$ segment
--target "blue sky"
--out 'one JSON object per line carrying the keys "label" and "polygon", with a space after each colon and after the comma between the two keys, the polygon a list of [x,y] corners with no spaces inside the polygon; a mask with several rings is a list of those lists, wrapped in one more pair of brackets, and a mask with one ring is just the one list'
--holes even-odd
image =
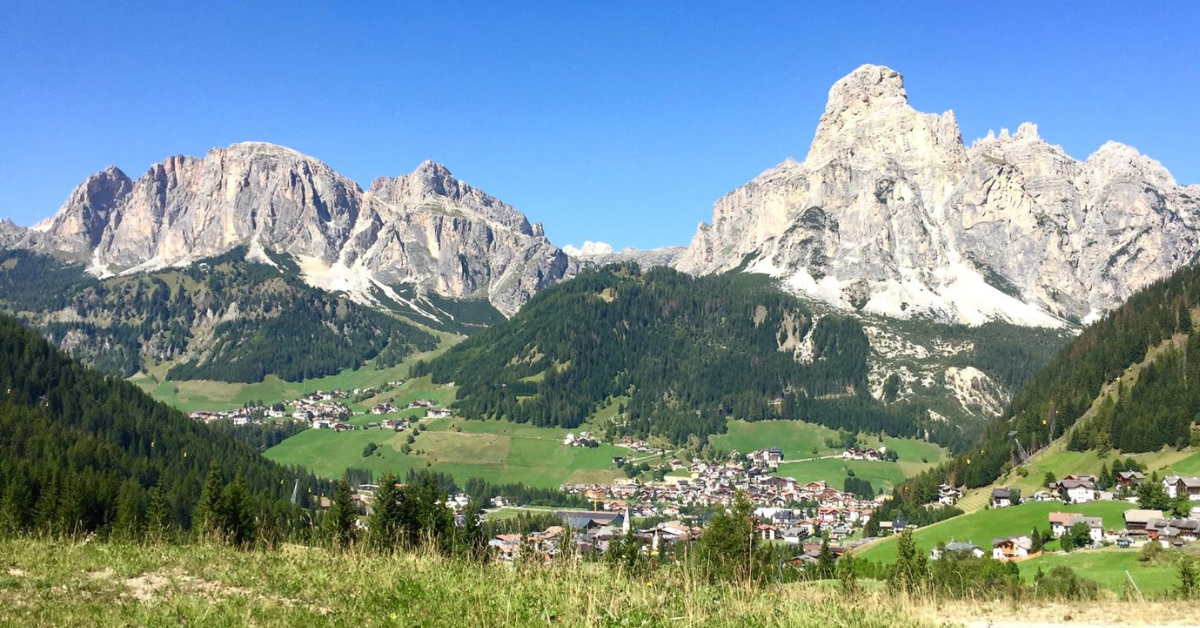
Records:
{"label": "blue sky", "polygon": [[113,163],[135,177],[169,154],[201,155],[211,147],[247,140],[271,141],[314,155],[367,188],[373,177],[408,172],[426,157],[444,163],[459,177],[520,208],[559,245],[590,239],[637,247],[686,244],[717,198],[789,156],[803,159],[832,83],[862,63],[886,64],[904,74],[912,105],[923,111],[955,110],[967,143],[991,130],[1035,121],[1043,137],[1082,159],[1108,139],[1122,141],[1163,162],[1182,183],[1200,182],[1200,39],[1195,33],[1200,4],[1179,2],[1171,11],[1136,3],[1035,3],[561,2],[390,2],[377,4],[326,2],[56,2],[7,0],[0,7],[0,214],[27,225],[52,213],[85,176]]}

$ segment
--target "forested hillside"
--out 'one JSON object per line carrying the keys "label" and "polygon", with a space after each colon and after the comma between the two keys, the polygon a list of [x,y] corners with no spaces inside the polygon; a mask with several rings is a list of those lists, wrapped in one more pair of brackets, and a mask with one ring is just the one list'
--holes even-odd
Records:
{"label": "forested hillside", "polygon": [[23,251],[0,251],[0,306],[43,332],[51,341],[79,359],[111,373],[128,376],[162,362],[174,364],[168,373],[170,379],[208,379],[232,382],[258,382],[270,373],[290,382],[329,375],[373,361],[384,366],[394,365],[415,351],[428,350],[437,345],[435,336],[391,315],[353,302],[345,297],[306,286],[291,260],[280,255],[272,264],[247,260],[243,248],[182,268],[101,280],[88,276],[81,266],[66,264],[49,257]]}
{"label": "forested hillside", "polygon": [[665,267],[643,271],[633,264],[586,271],[573,280],[538,293],[514,318],[476,334],[433,361],[416,365],[415,374],[431,374],[435,382],[456,382],[459,409],[465,417],[501,418],[543,426],[577,427],[610,399],[620,398],[618,418],[608,429],[619,434],[658,435],[677,443],[724,431],[728,417],[754,421],[774,418],[799,419],[844,429],[924,437],[950,444],[959,436],[954,427],[930,421],[924,408],[904,402],[886,406],[869,396],[866,384],[869,343],[860,324],[852,318],[829,315],[816,319],[805,305],[760,276],[733,274],[695,278]]}
{"label": "forested hillside", "polygon": [[[11,318],[0,317],[0,464],[0,524],[9,529],[75,533],[145,525],[148,518],[157,516],[162,527],[187,530],[209,468],[213,463],[226,481],[240,477],[238,501],[256,519],[260,534],[283,534],[299,526],[313,495],[329,489],[323,482],[299,471],[284,468],[262,458],[254,448],[187,418],[184,414],[155,401],[132,384],[81,365]],[[290,504],[290,496],[298,480],[298,505]]]}
{"label": "forested hillside", "polygon": [[[1200,335],[1194,327],[1194,311],[1200,304],[1200,269],[1186,266],[1168,278],[1155,283],[1088,328],[1017,394],[1001,418],[990,425],[976,446],[966,453],[897,489],[915,503],[930,501],[938,483],[949,480],[971,487],[988,485],[1018,460],[1016,440],[1031,454],[1066,434],[1070,449],[1119,450],[1124,453],[1156,451],[1164,447],[1186,447],[1196,439],[1194,424],[1200,404]],[[1132,383],[1117,380],[1141,364]],[[1106,385],[1116,383],[1114,391],[1097,401]],[[1096,402],[1096,409],[1082,423],[1076,424]]]}

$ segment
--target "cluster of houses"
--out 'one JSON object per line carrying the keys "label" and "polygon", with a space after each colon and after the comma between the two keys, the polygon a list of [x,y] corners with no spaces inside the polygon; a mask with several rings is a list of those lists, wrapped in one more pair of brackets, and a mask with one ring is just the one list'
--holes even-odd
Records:
{"label": "cluster of houses", "polygon": [[576,447],[595,448],[599,446],[599,441],[591,436],[590,432],[582,431],[577,435],[573,433],[568,433],[562,442],[563,446],[572,447]]}
{"label": "cluster of houses", "polygon": [[862,449],[854,447],[845,450],[841,455],[843,460],[855,460],[878,461],[883,460],[887,449],[886,447],[882,447],[878,450],[871,448]]}
{"label": "cluster of houses", "polygon": [[632,449],[635,451],[649,455],[661,455],[667,453],[668,450],[650,445],[644,441],[635,439],[626,438],[616,445]]}
{"label": "cluster of houses", "polygon": [[673,473],[660,481],[642,483],[627,479],[614,480],[611,484],[571,484],[560,487],[567,493],[581,495],[593,503],[599,512],[629,512],[639,518],[662,517],[679,517],[683,507],[729,506],[739,490],[750,499],[760,520],[757,531],[761,538],[799,544],[819,529],[829,532],[832,540],[839,540],[865,524],[886,496],[870,499],[863,499],[835,488],[822,481],[802,483],[792,478],[771,476],[767,471],[777,467],[783,455],[776,447],[752,452],[746,456],[747,463],[738,462],[739,454],[732,452],[730,458],[722,462],[693,461],[689,466],[677,460],[672,461]]}
{"label": "cluster of houses", "polygon": [[[1120,530],[1106,530],[1102,518],[1075,513],[1053,512],[1048,515],[1050,534],[1056,540],[1080,524],[1087,527],[1090,546],[1112,543],[1122,548],[1147,542],[1158,542],[1165,547],[1182,545],[1200,539],[1200,506],[1196,506],[1187,518],[1167,518],[1161,510],[1131,509],[1124,512],[1124,528]],[[1036,493],[1032,498],[1039,501],[1061,500],[1065,503],[1081,504],[1099,500],[1114,499],[1115,492],[1098,490],[1096,476],[1084,474],[1073,474],[1050,484],[1047,490]],[[1017,561],[1036,556],[1033,538],[1024,535],[992,539],[992,556],[998,560]],[[1167,476],[1161,480],[1166,493],[1172,499],[1185,493],[1191,500],[1200,502],[1200,477]],[[1004,508],[1020,503],[1019,491],[1000,486],[991,491],[989,505],[993,508]],[[1114,481],[1120,494],[1127,494],[1146,480],[1144,474],[1136,471],[1123,471],[1114,474]],[[966,552],[982,557],[984,551],[971,543],[954,542],[941,549],[932,550],[930,558],[937,559],[943,551]],[[961,495],[960,489],[947,485],[941,485],[939,502],[952,505]],[[1127,497],[1131,502],[1137,498]]]}
{"label": "cluster of houses", "polygon": [[[358,429],[347,421],[356,413],[347,405],[347,399],[373,396],[377,391],[373,388],[358,388],[348,391],[336,388],[330,391],[318,390],[271,407],[249,406],[228,411],[197,411],[189,414],[192,419],[206,423],[221,420],[229,420],[235,425],[248,425],[268,421],[291,420],[309,425],[312,429],[331,429],[339,432]],[[421,399],[408,404],[407,409],[425,409],[425,416],[429,418],[445,418],[451,415],[451,410],[438,407],[437,403],[428,399]],[[368,428],[381,427],[401,431],[408,427],[408,422],[402,419],[392,419],[377,423],[367,424]],[[369,412],[373,415],[382,415],[400,411],[390,403],[384,402],[373,406]],[[399,383],[390,382],[389,386]]]}

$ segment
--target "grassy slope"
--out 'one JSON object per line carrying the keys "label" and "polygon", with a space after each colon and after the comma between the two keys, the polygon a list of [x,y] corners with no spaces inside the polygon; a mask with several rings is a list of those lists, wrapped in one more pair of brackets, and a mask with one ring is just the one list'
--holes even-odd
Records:
{"label": "grassy slope", "polygon": [[[1030,502],[1014,507],[978,511],[918,529],[913,535],[916,546],[926,553],[940,542],[955,540],[973,542],[989,553],[993,538],[1028,534],[1034,526],[1045,532],[1049,529],[1048,514],[1052,512],[1074,512],[1103,517],[1106,529],[1118,530],[1124,527],[1122,512],[1137,506],[1123,502],[1094,502],[1086,504],[1066,505],[1056,502]],[[874,543],[859,554],[863,558],[887,562],[894,560],[896,549],[895,537],[890,537]]]}
{"label": "grassy slope", "polygon": [[490,627],[501,626],[615,626],[810,627],[827,626],[898,627],[926,625],[903,610],[865,600],[853,608],[833,600],[820,588],[791,585],[784,590],[705,585],[679,572],[660,573],[650,580],[621,577],[598,565],[560,566],[543,569],[514,570],[502,565],[470,565],[433,557],[400,554],[390,557],[350,556],[294,546],[274,553],[237,552],[226,548],[188,546],[142,547],[103,543],[82,544],[0,541],[0,556],[5,556],[5,570],[0,572],[0,625],[107,626],[365,626]]}
{"label": "grassy slope", "polygon": [[712,437],[711,441],[718,449],[727,450],[735,449],[743,453],[769,447],[783,448],[785,463],[780,466],[777,475],[794,478],[804,482],[824,480],[840,488],[851,469],[857,477],[870,481],[875,488],[888,488],[942,460],[946,454],[944,449],[936,445],[915,440],[886,437],[881,444],[875,437],[863,437],[864,444],[873,447],[884,445],[896,451],[900,458],[899,462],[843,461],[839,459],[812,459],[814,447],[819,457],[841,454],[841,449],[826,447],[825,440],[836,436],[836,432],[825,427],[801,422],[783,420],[754,422],[730,421],[727,434]]}
{"label": "grassy slope", "polygon": [[[399,453],[409,434],[376,429],[340,433],[324,430],[305,430],[266,452],[266,457],[285,464],[301,464],[323,476],[338,477],[349,467],[402,473],[410,469],[428,469],[450,473],[461,482],[473,476],[495,482],[521,482],[535,486],[555,487],[565,482],[606,482],[622,474],[612,463],[613,456],[627,456],[629,450],[607,444],[593,449],[561,446],[561,442],[568,430],[532,427],[503,421],[470,421],[458,419],[428,420],[426,431],[417,436],[409,455]],[[362,450],[370,441],[380,445],[375,456],[362,458]]]}
{"label": "grassy slope", "polygon": [[1148,564],[1137,561],[1138,549],[1122,550],[1112,547],[1096,550],[1080,551],[1067,554],[1046,554],[1041,557],[1020,563],[1020,570],[1023,579],[1031,582],[1039,568],[1046,572],[1058,565],[1066,565],[1082,575],[1096,581],[1102,586],[1116,592],[1122,592],[1128,579],[1125,574],[1126,568],[1143,593],[1166,592],[1178,586],[1179,580],[1176,564],[1165,558]]}
{"label": "grassy slope", "polygon": [[205,380],[169,381],[164,378],[170,365],[160,365],[152,370],[150,375],[139,375],[130,379],[154,397],[186,412],[201,410],[226,410],[240,407],[249,402],[261,400],[268,404],[291,399],[318,389],[329,390],[334,388],[349,389],[378,386],[387,382],[406,379],[412,362],[435,357],[460,341],[462,337],[430,330],[444,340],[434,351],[412,355],[396,366],[378,370],[369,364],[357,369],[347,369],[336,375],[297,382],[286,382],[273,375],[256,384],[231,383]]}

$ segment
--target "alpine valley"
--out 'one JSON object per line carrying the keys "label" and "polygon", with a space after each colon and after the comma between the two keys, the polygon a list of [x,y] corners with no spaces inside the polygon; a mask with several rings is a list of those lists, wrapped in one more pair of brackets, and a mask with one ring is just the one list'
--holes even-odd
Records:
{"label": "alpine valley", "polygon": [[159,398],[190,410],[204,406],[200,393],[181,403],[180,391],[219,390],[211,406],[257,400],[273,403],[313,382],[417,381],[456,400],[462,419],[500,418],[554,428],[605,427],[615,434],[681,444],[724,434],[736,420],[795,420],[963,448],[1085,324],[1098,320],[1140,289],[1194,261],[1200,249],[1200,186],[1180,186],[1158,162],[1111,141],[1082,162],[1042,139],[1033,123],[964,145],[953,113],[925,114],[911,108],[900,73],[868,64],[835,83],[804,162],[789,159],[720,199],[687,248],[615,251],[602,244],[558,248],[521,212],[426,161],[409,175],[376,178],[367,190],[312,157],[269,143],[241,143],[197,157],[171,156],[134,180],[113,166],[93,175],[73,190],[56,214],[29,228],[0,222],[0,306],[67,352],[105,371],[133,379]]}

